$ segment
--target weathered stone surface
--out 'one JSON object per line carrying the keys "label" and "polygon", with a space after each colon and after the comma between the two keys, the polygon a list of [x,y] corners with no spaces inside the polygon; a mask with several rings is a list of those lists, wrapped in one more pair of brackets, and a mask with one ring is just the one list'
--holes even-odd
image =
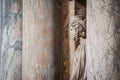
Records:
{"label": "weathered stone surface", "polygon": [[21,77],[22,71],[21,73],[22,67],[21,61],[22,49],[22,0],[1,0],[2,2],[0,6],[2,7],[1,13],[2,17],[1,26],[2,24],[1,29],[0,40],[1,46],[0,44],[1,48],[0,50],[1,56],[1,64],[0,62],[1,69],[0,74],[1,72],[0,76],[1,74],[1,80],[21,80],[22,76]]}
{"label": "weathered stone surface", "polygon": [[[1,32],[1,0],[0,1],[0,66],[1,64],[1,39],[2,41],[1,35],[2,37]],[[0,67],[0,80],[1,80],[1,65]]]}
{"label": "weathered stone surface", "polygon": [[69,80],[70,74],[69,76],[70,67],[70,63],[69,58],[70,60],[69,47],[69,26],[68,28],[69,23],[68,25],[69,19],[69,14],[68,16],[69,12],[69,9],[68,11],[69,5],[68,4],[68,0],[67,0],[63,2],[63,9],[64,17],[64,21],[63,34],[63,44],[62,42],[63,46],[63,55],[64,69],[64,80]]}
{"label": "weathered stone surface", "polygon": [[120,80],[120,0],[88,0],[87,5],[87,79],[90,80]]}
{"label": "weathered stone surface", "polygon": [[[75,51],[75,44],[74,44],[74,40],[72,39],[71,33],[70,33],[70,28],[69,28],[69,53],[70,53],[70,74],[71,74],[73,68],[73,56]],[[75,16],[75,0],[71,0],[69,1],[69,23],[71,18],[72,18],[73,16]],[[70,25],[69,25],[70,26]],[[71,75],[70,76],[71,76]]]}
{"label": "weathered stone surface", "polygon": [[63,2],[68,0],[23,0],[23,39],[23,76],[23,80],[63,80],[63,62],[62,58],[63,52],[63,31],[64,21],[66,14],[67,13],[63,13]]}

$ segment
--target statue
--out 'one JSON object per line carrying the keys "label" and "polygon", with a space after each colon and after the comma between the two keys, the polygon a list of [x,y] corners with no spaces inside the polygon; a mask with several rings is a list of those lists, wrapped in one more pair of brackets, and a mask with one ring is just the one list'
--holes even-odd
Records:
{"label": "statue", "polygon": [[70,33],[75,44],[75,52],[73,58],[74,58],[73,61],[73,68],[71,74],[70,80],[85,80],[86,78],[85,73],[86,75],[85,70],[86,54],[86,47],[85,49],[86,45],[85,41],[86,39],[86,11],[85,7],[80,4],[77,2],[76,3],[75,16],[71,17],[69,25],[70,29]]}

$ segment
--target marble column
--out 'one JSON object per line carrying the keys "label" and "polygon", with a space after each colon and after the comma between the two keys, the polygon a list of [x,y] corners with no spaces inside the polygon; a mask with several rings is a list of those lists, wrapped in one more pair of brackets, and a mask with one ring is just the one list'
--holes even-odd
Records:
{"label": "marble column", "polygon": [[120,0],[87,0],[87,79],[90,80],[120,80]]}
{"label": "marble column", "polygon": [[68,0],[23,0],[23,56],[23,75],[22,79],[25,80],[63,80],[63,62],[62,58],[63,50],[63,31],[65,15],[67,14],[63,13],[63,2]]}
{"label": "marble column", "polygon": [[2,7],[1,14],[2,15],[1,19],[2,17],[1,26],[2,24],[1,29],[1,34],[0,34],[1,36],[0,41],[1,45],[0,49],[1,48],[0,52],[1,54],[1,64],[0,62],[1,69],[0,74],[1,72],[1,80],[22,80],[22,74],[21,70],[22,72],[22,66],[21,61],[22,55],[21,57],[22,53],[22,0],[1,0],[2,2],[0,6]]}

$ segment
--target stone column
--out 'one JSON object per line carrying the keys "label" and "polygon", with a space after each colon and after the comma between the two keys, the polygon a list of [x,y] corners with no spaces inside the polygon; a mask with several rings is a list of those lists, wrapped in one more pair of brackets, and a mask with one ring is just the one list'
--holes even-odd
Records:
{"label": "stone column", "polygon": [[87,79],[90,80],[120,80],[120,0],[87,0]]}
{"label": "stone column", "polygon": [[0,73],[1,77],[1,80],[23,80],[21,79],[22,71],[21,73],[22,69],[21,59],[22,51],[22,0],[1,0],[2,2],[0,6],[2,7],[1,14],[2,16],[1,21],[2,19],[1,23],[2,27],[1,25],[1,39],[0,37],[1,46],[0,48],[3,48],[0,50],[1,56],[1,65],[0,63],[1,69]]}
{"label": "stone column", "polygon": [[25,80],[63,80],[63,64],[62,60],[63,40],[63,30],[65,15],[63,12],[64,8],[63,7],[63,2],[68,0],[23,0],[23,75],[22,79]]}

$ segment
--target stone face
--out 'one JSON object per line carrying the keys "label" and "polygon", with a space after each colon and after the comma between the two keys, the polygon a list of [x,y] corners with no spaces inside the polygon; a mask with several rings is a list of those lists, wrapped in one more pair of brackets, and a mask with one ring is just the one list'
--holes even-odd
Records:
{"label": "stone face", "polygon": [[21,79],[22,77],[22,71],[21,73],[22,67],[21,59],[22,57],[22,0],[2,0],[2,2],[0,6],[2,7],[1,10],[2,8],[1,17],[2,15],[1,19],[2,17],[1,25],[0,44],[1,42],[0,46],[1,50],[0,49],[1,57],[1,64],[0,62],[1,68],[0,74],[1,76],[1,80],[23,80]]}
{"label": "stone face", "polygon": [[120,45],[120,10],[120,1],[118,0],[88,0],[87,5],[87,79],[90,80],[120,80]]}
{"label": "stone face", "polygon": [[23,80],[63,80],[63,64],[62,60],[63,48],[63,29],[66,13],[63,13],[64,9],[63,8],[63,2],[68,0],[23,0],[23,39],[23,76]]}

